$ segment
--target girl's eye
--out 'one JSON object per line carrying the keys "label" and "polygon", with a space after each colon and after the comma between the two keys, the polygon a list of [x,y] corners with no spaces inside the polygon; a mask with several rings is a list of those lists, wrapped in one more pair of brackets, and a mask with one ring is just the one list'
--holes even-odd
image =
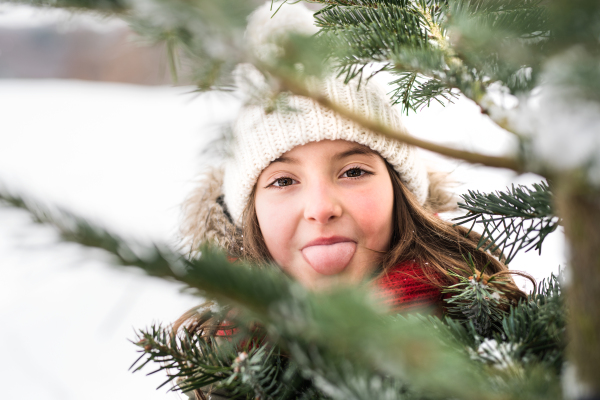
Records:
{"label": "girl's eye", "polygon": [[341,176],[351,178],[357,178],[362,176],[368,173],[368,172],[360,168],[356,167],[348,170]]}
{"label": "girl's eye", "polygon": [[283,187],[292,185],[294,182],[295,181],[291,178],[283,177],[285,178],[280,178],[275,180],[271,185],[277,187]]}

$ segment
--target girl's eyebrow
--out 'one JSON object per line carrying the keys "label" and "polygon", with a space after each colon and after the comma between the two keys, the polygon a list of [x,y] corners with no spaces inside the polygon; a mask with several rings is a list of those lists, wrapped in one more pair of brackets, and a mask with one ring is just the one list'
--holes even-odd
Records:
{"label": "girl's eyebrow", "polygon": [[292,164],[298,164],[301,162],[296,158],[295,158],[283,155],[283,156],[280,157],[271,162],[271,164],[279,162],[283,163]]}
{"label": "girl's eyebrow", "polygon": [[335,161],[340,160],[353,155],[361,155],[374,156],[376,153],[371,150],[371,149],[363,147],[355,147],[353,148],[348,150],[340,153],[337,153],[333,158]]}

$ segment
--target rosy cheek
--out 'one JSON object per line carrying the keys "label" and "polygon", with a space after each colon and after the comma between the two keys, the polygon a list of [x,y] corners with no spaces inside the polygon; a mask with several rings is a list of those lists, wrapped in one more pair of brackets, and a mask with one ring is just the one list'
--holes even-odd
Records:
{"label": "rosy cheek", "polygon": [[347,206],[351,209],[352,215],[364,237],[365,245],[370,248],[376,250],[386,250],[388,246],[392,231],[393,195],[392,189],[385,186],[374,185],[363,190],[357,191],[353,194],[352,199]]}
{"label": "rosy cheek", "polygon": [[272,257],[278,264],[283,266],[289,263],[292,255],[291,252],[296,226],[293,208],[288,202],[282,200],[276,196],[270,196],[267,194],[263,196],[258,195],[256,199],[256,211],[259,224],[265,243]]}

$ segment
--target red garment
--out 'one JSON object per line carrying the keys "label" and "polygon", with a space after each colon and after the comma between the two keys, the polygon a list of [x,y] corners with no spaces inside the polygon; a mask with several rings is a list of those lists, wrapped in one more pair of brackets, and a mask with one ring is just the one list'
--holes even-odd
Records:
{"label": "red garment", "polygon": [[[416,262],[405,262],[393,268],[375,281],[377,289],[377,300],[388,309],[392,313],[400,313],[424,311],[431,311],[436,315],[441,316],[442,312],[443,300],[445,297],[440,288],[433,283],[430,278],[432,278],[441,284],[444,282],[439,273],[432,271],[425,272]],[[237,331],[236,327],[231,329],[224,329],[217,332],[216,336],[231,336]],[[228,323],[225,322],[222,324],[227,327]]]}
{"label": "red garment", "polygon": [[378,295],[377,299],[393,313],[408,312],[431,309],[435,314],[441,314],[442,310],[444,296],[438,286],[429,279],[432,278],[442,285],[443,281],[437,272],[431,271],[425,272],[419,265],[414,262],[405,262],[398,265],[379,278],[376,282],[378,290]]}

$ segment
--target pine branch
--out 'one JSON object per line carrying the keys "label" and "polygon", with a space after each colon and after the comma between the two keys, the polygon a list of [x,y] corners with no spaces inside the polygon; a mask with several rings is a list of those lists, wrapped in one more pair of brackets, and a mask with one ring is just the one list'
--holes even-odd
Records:
{"label": "pine branch", "polygon": [[232,343],[225,341],[218,343],[214,340],[207,339],[199,335],[191,335],[186,330],[180,335],[175,335],[169,329],[158,326],[153,326],[147,330],[140,330],[137,334],[137,338],[134,342],[140,349],[141,355],[132,366],[134,372],[142,370],[145,366],[151,362],[159,364],[158,368],[149,374],[165,371],[167,375],[167,379],[159,388],[175,380],[176,386],[171,386],[170,391],[180,390],[186,392],[226,380],[234,374],[234,368],[233,363],[237,353]]}
{"label": "pine branch", "polygon": [[377,9],[383,4],[398,5],[402,5],[408,2],[405,0],[304,0],[309,3],[314,3],[323,4],[329,7],[367,7]]}
{"label": "pine branch", "polygon": [[447,300],[447,307],[449,315],[456,319],[472,324],[477,334],[483,337],[488,337],[494,332],[498,332],[501,328],[501,324],[503,319],[506,314],[504,310],[509,305],[504,297],[502,291],[490,284],[494,283],[501,285],[506,283],[495,277],[487,279],[483,277],[485,270],[483,270],[478,273],[470,253],[466,260],[467,264],[471,269],[472,275],[467,278],[461,276],[450,271],[450,274],[454,276],[459,282],[445,289],[444,293],[452,294],[454,296]]}
{"label": "pine branch", "polygon": [[[386,61],[394,49],[403,46],[421,48],[428,45],[428,38],[424,29],[424,18],[417,8],[392,5],[386,5],[379,8],[363,7],[333,8],[320,12],[316,17],[316,25],[322,29],[319,34],[329,40],[336,49],[340,47],[345,51],[337,56],[342,67],[347,64],[357,64],[356,60],[367,59],[371,61]],[[346,53],[350,59],[343,60]]]}
{"label": "pine branch", "polygon": [[316,388],[330,399],[335,400],[370,400],[374,399],[403,400],[423,400],[423,393],[410,391],[410,384],[401,379],[394,379],[372,371],[356,363],[350,363],[346,360],[319,356],[318,351],[305,355],[311,358],[311,368],[303,371],[311,380]]}
{"label": "pine branch", "polygon": [[[477,103],[485,114],[501,127],[520,136],[507,122],[504,116],[490,110],[486,93],[487,87],[494,82],[500,82],[512,93],[531,90],[537,81],[540,68],[539,55],[549,31],[545,8],[537,1],[495,0],[486,2],[461,0],[448,3],[441,1],[406,1],[326,2],[330,6],[318,13],[317,20],[321,28],[320,35],[328,38],[332,55],[347,80],[358,75],[362,79],[365,68],[378,63],[384,66],[373,73],[368,78],[382,70],[389,71],[401,77],[393,85],[394,100],[401,103],[405,112],[416,107],[429,104],[434,100],[443,104],[449,101],[453,90],[458,90]],[[407,80],[415,76],[420,76],[429,83],[421,90],[410,90]],[[386,19],[391,14],[397,14],[392,23]],[[452,31],[454,39],[448,37],[447,31]]]}
{"label": "pine branch", "polygon": [[[453,318],[445,317],[444,324],[435,317],[429,317],[429,322],[437,329],[443,331],[448,345],[466,351],[472,359],[483,364],[494,384],[495,389],[511,398],[534,398],[561,399],[561,389],[557,378],[562,372],[566,345],[566,311],[562,300],[558,278],[552,275],[549,279],[542,281],[528,299],[510,308],[508,312],[500,310],[493,322],[493,329],[488,331],[482,336],[481,324],[473,319],[472,306],[477,304],[497,308],[493,298],[494,294],[501,295],[486,282],[474,275],[469,283],[463,282],[466,291],[462,293],[462,301],[454,302],[455,308]],[[458,314],[465,311],[469,318],[466,320]],[[484,290],[492,288],[492,295],[483,294]],[[473,293],[482,291],[480,299],[476,299]],[[459,288],[449,288],[450,293]]]}
{"label": "pine branch", "polygon": [[539,284],[537,291],[531,294],[528,301],[522,302],[516,307],[512,308],[502,323],[502,336],[507,342],[516,344],[512,357],[531,363],[539,362],[551,367],[556,373],[560,373],[564,361],[566,345],[566,313],[561,294],[560,276],[552,275]]}
{"label": "pine branch", "polygon": [[477,245],[485,251],[495,252],[499,250],[506,256],[505,264],[509,264],[517,253],[521,250],[528,251],[534,249],[541,253],[542,244],[545,238],[556,229],[561,220],[556,216],[553,205],[553,196],[547,184],[543,182],[530,188],[519,185],[506,192],[498,191],[494,193],[483,194],[479,192],[469,191],[468,195],[461,196],[464,202],[459,202],[459,208],[467,210],[468,214],[454,219],[459,224],[473,223],[472,228],[477,223],[481,223],[483,227],[483,233]]}
{"label": "pine branch", "polygon": [[[460,40],[454,40],[453,49],[469,67],[478,69],[480,73],[492,81],[501,81],[513,94],[531,90],[536,83],[541,66],[540,59],[550,31],[547,19],[547,10],[540,0],[499,0],[485,1],[459,0],[451,3],[448,12],[448,26],[460,36]],[[520,73],[526,65],[529,74]],[[479,98],[472,98],[478,103]]]}
{"label": "pine branch", "polygon": [[[138,266],[153,275],[176,279],[202,291],[204,295],[235,307],[241,311],[235,322],[241,326],[250,321],[259,321],[298,366],[285,370],[276,365],[276,359],[261,356],[240,359],[240,352],[190,335],[174,338],[170,330],[158,328],[142,331],[136,343],[144,352],[145,361],[135,363],[140,368],[152,361],[160,364],[158,370],[167,371],[168,383],[180,378],[179,388],[185,391],[219,382],[220,386],[239,393],[267,394],[280,399],[279,393],[287,393],[294,398],[296,387],[309,398],[322,398],[321,392],[334,399],[369,399],[369,394],[391,399],[421,399],[427,397],[479,399],[518,398],[516,388],[524,383],[511,375],[502,378],[503,386],[497,387],[499,376],[504,370],[480,370],[467,359],[477,353],[480,361],[493,364],[498,361],[491,341],[482,347],[481,335],[498,327],[496,292],[480,275],[458,287],[449,288],[457,294],[453,303],[467,323],[448,322],[449,329],[433,328],[422,319],[385,318],[373,311],[371,304],[355,289],[330,293],[311,293],[272,271],[229,263],[224,256],[205,248],[199,260],[186,260],[166,246],[135,244],[64,211],[37,206],[32,202],[0,191],[0,199],[4,202],[30,211],[38,222],[47,222],[57,227],[65,240],[108,250],[119,264]],[[493,338],[498,344],[509,338],[508,345],[501,346],[503,357],[522,364],[538,365],[545,373],[531,376],[536,385],[525,385],[522,389],[533,396],[549,387],[541,384],[555,376],[543,369],[545,365],[556,371],[563,361],[565,319],[555,281],[542,285],[527,305],[522,304],[501,318],[501,331]],[[299,372],[312,380],[318,392],[289,381],[289,376]],[[465,352],[464,344],[471,347],[473,353]],[[237,373],[238,379],[229,379]]]}
{"label": "pine branch", "polygon": [[453,89],[449,88],[436,79],[428,79],[415,72],[404,72],[399,74],[399,78],[391,82],[390,85],[395,86],[391,98],[393,104],[401,104],[404,112],[408,113],[408,109],[416,111],[422,106],[429,106],[432,101],[435,101],[445,107],[445,102],[439,99],[441,98],[448,102],[452,103],[452,99],[458,98],[457,93],[453,92]]}
{"label": "pine branch", "polygon": [[134,343],[139,347],[142,354],[132,366],[138,372],[151,362],[159,365],[150,375],[164,370],[168,378],[159,388],[171,382],[176,383],[168,390],[173,391],[191,392],[195,390],[223,389],[232,397],[250,395],[254,398],[259,397],[266,400],[294,398],[302,393],[301,380],[291,380],[285,375],[290,366],[290,362],[283,363],[277,348],[253,337],[242,345],[235,340],[192,334],[185,329],[176,335],[169,327],[153,326],[148,330],[140,330]]}
{"label": "pine branch", "polygon": [[[311,378],[313,386],[332,399],[340,400],[355,399],[423,399],[423,395],[412,390],[403,379],[386,377],[340,358],[329,355],[325,356],[315,348],[308,350],[300,344],[288,345],[291,350],[291,358],[287,357],[288,362],[283,364],[277,355],[265,355],[274,349],[262,346],[238,348],[233,343],[225,341],[215,350],[216,342],[206,342],[206,338],[193,340],[187,335],[179,339],[183,345],[174,344],[170,331],[153,328],[151,334],[141,332],[140,339],[136,344],[143,349],[143,357],[161,364],[160,370],[166,370],[169,378],[166,383],[177,378],[177,386],[171,390],[191,391],[212,384],[227,390],[231,394],[259,396],[264,399],[271,398],[283,399],[294,398],[302,394],[307,398],[324,398],[308,386],[289,381],[291,376],[303,375]],[[552,278],[549,284],[543,282],[530,302],[524,302],[504,315],[501,332],[496,331],[492,339],[482,339],[475,319],[446,319],[446,325],[434,317],[412,316],[408,318],[427,322],[440,332],[440,337],[452,347],[462,352],[467,348],[472,349],[467,353],[480,362],[494,366],[490,377],[497,385],[498,379],[505,380],[502,392],[515,391],[514,387],[520,387],[532,396],[544,391],[547,387],[549,377],[559,373],[564,351],[564,333],[565,321],[556,278]],[[527,374],[528,383],[524,385],[511,374],[503,376],[508,371],[520,371],[518,365],[530,365],[530,371],[518,372],[518,377]],[[470,281],[467,285],[466,291],[481,291],[485,284],[480,281],[476,286]],[[311,360],[300,370],[291,360]],[[537,388],[540,381],[546,385]],[[519,392],[510,397],[519,398]],[[550,373],[545,366],[555,370]],[[397,319],[407,321],[398,315]],[[544,372],[538,375],[536,371]]]}
{"label": "pine branch", "polygon": [[356,123],[366,128],[395,140],[443,155],[473,163],[477,163],[493,167],[510,169],[519,172],[523,172],[523,166],[519,161],[513,158],[490,156],[485,155],[452,148],[427,141],[414,137],[404,130],[395,130],[377,121],[368,119],[361,115],[331,101],[322,94],[312,91],[303,84],[283,73],[272,68],[263,65],[263,68],[279,79],[282,89],[297,95],[311,98],[323,106]]}
{"label": "pine branch", "polygon": [[[411,74],[407,71],[415,70],[412,74],[424,75],[424,69],[415,68],[415,59],[408,63],[410,67],[397,68],[403,53],[422,54],[429,58],[427,63],[436,65],[432,69],[443,69],[441,62],[448,53],[447,46],[442,46],[441,29],[434,21],[440,15],[443,4],[436,2],[429,4],[425,2],[398,1],[384,2],[378,1],[365,5],[357,4],[352,7],[330,7],[315,14],[317,25],[321,28],[319,35],[327,44],[328,48],[336,50],[330,52],[341,75],[345,75],[346,82],[359,76],[362,81],[365,69],[374,64],[382,62],[383,66],[368,75],[367,79],[384,70],[399,74]],[[402,96],[404,112],[423,104],[429,104],[433,99],[443,104],[443,100],[447,100],[452,88],[430,79],[429,83],[414,91],[407,86],[394,86],[400,81],[392,82],[395,101]],[[435,59],[430,57],[432,52],[439,53],[442,57]],[[437,87],[432,91],[435,82]]]}
{"label": "pine branch", "polygon": [[50,224],[58,230],[63,240],[106,251],[114,257],[115,264],[140,268],[150,275],[180,281],[194,288],[199,289],[206,295],[236,306],[243,304],[244,308],[257,313],[266,313],[271,303],[277,302],[288,296],[294,285],[279,269],[266,266],[251,268],[247,265],[239,263],[232,264],[221,251],[209,248],[203,250],[199,259],[187,259],[167,245],[159,243],[144,243],[128,240],[96,224],[58,207],[47,207],[0,189],[0,202],[29,211],[36,222]]}
{"label": "pine branch", "polygon": [[[137,266],[152,275],[177,280],[197,289],[204,296],[239,309],[241,321],[259,321],[267,331],[274,333],[278,344],[291,353],[302,368],[310,369],[317,366],[307,354],[318,354],[322,357],[341,357],[366,369],[409,382],[414,389],[435,393],[443,393],[467,399],[486,399],[484,383],[478,372],[470,370],[468,359],[453,349],[443,347],[435,333],[420,324],[403,321],[387,321],[378,314],[364,292],[356,288],[328,293],[313,293],[292,282],[276,269],[251,267],[242,263],[231,264],[222,253],[205,248],[198,259],[187,260],[164,245],[133,243],[72,214],[55,209],[51,211],[19,197],[0,192],[0,200],[29,211],[38,221],[49,223],[58,228],[64,240],[106,250],[114,256],[117,264]],[[441,377],[433,381],[429,375]],[[423,363],[424,356],[429,362]],[[419,373],[426,370],[427,374]]]}
{"label": "pine branch", "polygon": [[[259,348],[249,347],[248,352],[244,351],[239,353],[233,363],[234,370],[234,374],[227,379],[224,383],[233,396],[246,394],[244,392],[249,392],[253,397],[266,400],[285,399],[284,394],[287,384],[282,386],[278,379],[279,375],[286,373],[281,367],[281,360],[278,355],[273,357],[274,348],[269,349],[267,345]],[[231,389],[232,385],[242,387],[237,389]],[[271,362],[275,358],[277,363]],[[251,390],[245,390],[244,386]]]}
{"label": "pine branch", "polygon": [[[514,398],[533,398],[562,399],[560,383],[558,377],[563,369],[566,341],[566,312],[561,296],[557,278],[552,276],[547,281],[543,281],[536,292],[531,294],[528,301],[521,301],[516,307],[512,307],[502,321],[502,330],[494,333],[492,338],[481,339],[476,337],[468,351],[474,359],[482,363],[492,371],[497,389]],[[467,327],[467,331],[471,330],[470,325],[462,325]]]}

